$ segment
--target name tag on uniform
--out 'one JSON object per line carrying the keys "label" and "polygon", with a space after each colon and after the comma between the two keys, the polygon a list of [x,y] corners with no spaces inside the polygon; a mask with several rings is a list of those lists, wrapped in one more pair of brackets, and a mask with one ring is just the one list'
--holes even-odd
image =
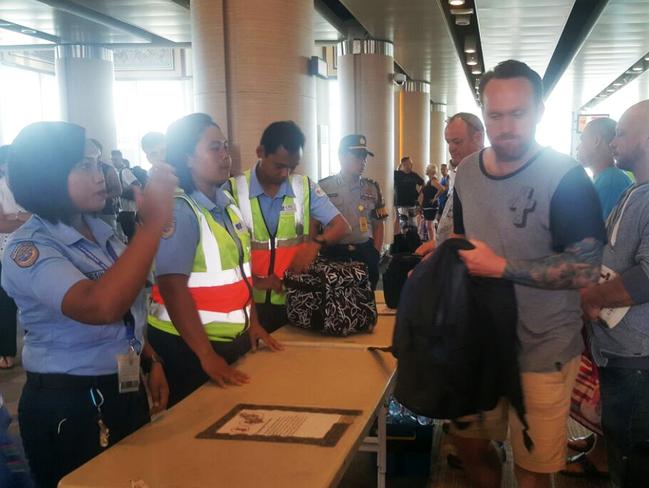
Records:
{"label": "name tag on uniform", "polygon": [[368,221],[367,217],[363,217],[365,216],[359,218],[359,224],[360,232],[364,233],[368,231]]}
{"label": "name tag on uniform", "polygon": [[119,393],[125,393],[136,392],[139,390],[140,380],[140,356],[130,347],[128,353],[117,355],[118,369],[118,379]]}
{"label": "name tag on uniform", "polygon": [[285,213],[295,213],[296,209],[295,204],[284,204],[286,205],[282,205],[282,209],[281,211]]}

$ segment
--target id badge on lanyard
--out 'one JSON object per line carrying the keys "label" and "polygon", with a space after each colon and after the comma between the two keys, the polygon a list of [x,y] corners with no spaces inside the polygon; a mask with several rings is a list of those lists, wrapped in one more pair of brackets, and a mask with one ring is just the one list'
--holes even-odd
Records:
{"label": "id badge on lanyard", "polygon": [[[127,338],[129,342],[128,351],[124,354],[118,354],[116,357],[118,369],[118,384],[120,393],[126,393],[138,391],[140,383],[140,359],[141,343],[135,336],[135,320],[129,308],[123,318],[123,323],[126,328]],[[78,247],[88,258],[101,268],[104,272],[108,270],[108,266],[81,242]],[[108,253],[115,262],[118,257],[109,241],[106,246]]]}

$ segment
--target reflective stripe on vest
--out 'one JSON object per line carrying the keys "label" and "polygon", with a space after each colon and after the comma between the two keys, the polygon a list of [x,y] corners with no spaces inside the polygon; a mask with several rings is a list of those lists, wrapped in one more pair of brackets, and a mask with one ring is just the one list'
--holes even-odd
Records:
{"label": "reflective stripe on vest", "polygon": [[[196,216],[200,232],[200,237],[194,258],[193,268],[188,280],[188,288],[196,305],[198,313],[209,339],[213,341],[230,341],[242,333],[247,327],[249,314],[250,302],[251,275],[248,231],[236,206],[229,204],[226,210],[239,238],[244,255],[242,264],[240,264],[239,248],[227,229],[217,222],[209,212],[184,193],[177,193],[175,197],[183,200],[188,203]],[[153,286],[148,320],[151,325],[168,333],[179,335],[171,320],[157,285]]]}
{"label": "reflective stripe on vest", "polygon": [[[265,277],[273,274],[281,279],[296,253],[299,246],[309,234],[310,214],[310,187],[308,177],[301,175],[289,175],[289,181],[295,197],[285,196],[282,203],[282,207],[275,236],[271,236],[262,213],[258,198],[250,198],[250,179],[253,168],[236,177],[231,178],[231,187],[245,223],[252,234],[251,250],[252,269],[253,275]],[[265,303],[270,295],[270,303],[281,305],[285,304],[285,294],[272,291],[254,289],[253,295],[256,303]]]}

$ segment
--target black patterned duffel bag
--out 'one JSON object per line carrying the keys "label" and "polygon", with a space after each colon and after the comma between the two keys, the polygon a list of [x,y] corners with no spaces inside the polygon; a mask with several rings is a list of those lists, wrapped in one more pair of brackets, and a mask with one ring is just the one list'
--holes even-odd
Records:
{"label": "black patterned duffel bag", "polygon": [[377,311],[373,292],[370,287],[368,271],[364,263],[356,262],[341,262],[329,261],[318,257],[307,273],[301,274],[286,272],[284,280],[286,291],[286,304],[289,323],[300,328],[312,329],[326,335],[345,336],[358,332],[371,332],[377,320]]}

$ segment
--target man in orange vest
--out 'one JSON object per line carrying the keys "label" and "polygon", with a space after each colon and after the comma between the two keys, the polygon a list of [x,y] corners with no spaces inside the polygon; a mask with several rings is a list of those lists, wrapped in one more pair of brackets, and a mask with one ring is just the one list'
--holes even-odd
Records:
{"label": "man in orange vest", "polygon": [[[335,244],[350,232],[350,226],[318,185],[305,176],[294,173],[301,160],[305,138],[299,127],[292,121],[273,122],[266,128],[257,149],[258,163],[238,177],[231,178],[226,189],[231,191],[242,214],[243,219],[251,233],[252,271],[255,289],[254,296],[260,322],[269,332],[287,324],[283,283],[284,272],[288,269],[299,272],[305,271],[314,260],[323,246]],[[311,223],[314,218],[325,227],[321,235],[311,230]]]}

